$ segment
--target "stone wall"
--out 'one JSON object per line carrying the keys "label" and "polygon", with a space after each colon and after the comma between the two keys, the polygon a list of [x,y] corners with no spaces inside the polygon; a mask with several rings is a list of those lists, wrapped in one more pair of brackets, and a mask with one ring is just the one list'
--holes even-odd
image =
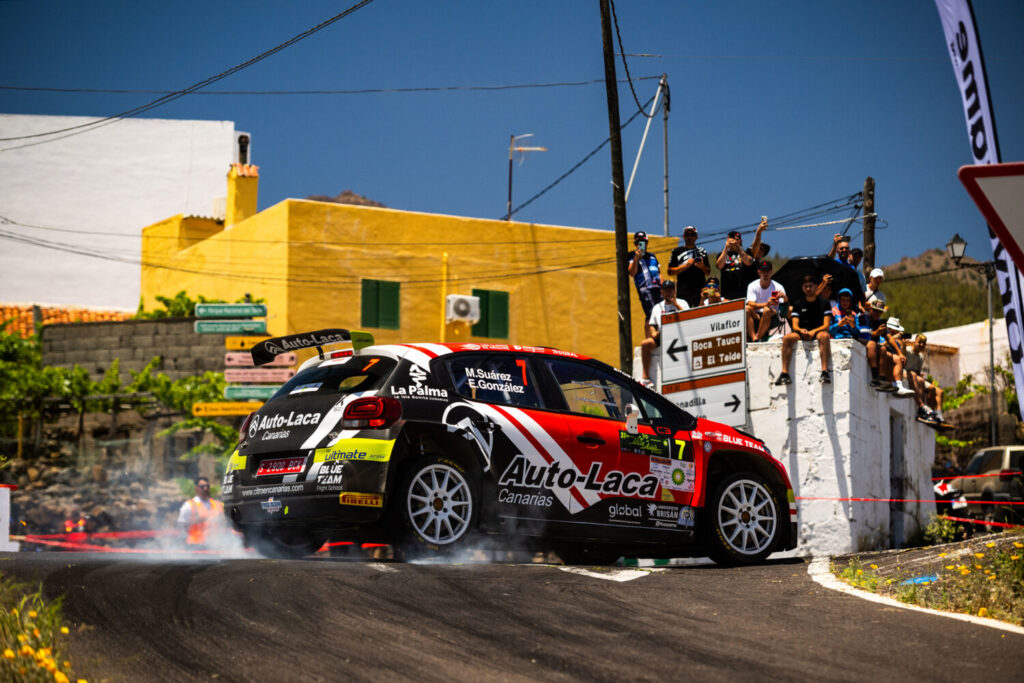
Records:
{"label": "stone wall", "polygon": [[206,371],[224,371],[224,334],[198,334],[194,332],[194,318],[174,318],[161,320],[136,320],[117,322],[81,323],[46,325],[42,328],[43,364],[64,367],[70,367],[76,364],[86,369],[94,379],[100,379],[113,360],[120,359],[120,376],[123,384],[132,380],[128,370],[139,371],[156,356],[163,358],[158,369],[172,379],[201,374]]}

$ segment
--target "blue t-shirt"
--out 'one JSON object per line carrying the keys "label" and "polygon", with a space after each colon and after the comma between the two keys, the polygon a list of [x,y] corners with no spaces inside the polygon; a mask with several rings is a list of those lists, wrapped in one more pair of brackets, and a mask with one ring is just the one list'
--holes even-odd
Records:
{"label": "blue t-shirt", "polygon": [[[651,289],[660,289],[660,265],[655,255],[651,252],[647,252],[638,260],[636,273],[634,276],[635,285],[638,291],[643,291]],[[626,256],[627,261],[627,265],[632,262],[634,252],[628,252]]]}

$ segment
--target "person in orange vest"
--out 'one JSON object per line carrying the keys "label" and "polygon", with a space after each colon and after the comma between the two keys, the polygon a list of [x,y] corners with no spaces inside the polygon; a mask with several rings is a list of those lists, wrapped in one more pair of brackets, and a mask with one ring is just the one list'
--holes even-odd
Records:
{"label": "person in orange vest", "polygon": [[195,481],[195,496],[182,504],[178,518],[178,526],[186,536],[186,546],[193,548],[201,548],[206,546],[210,532],[220,528],[223,523],[223,503],[210,499],[210,487],[209,480],[205,477],[200,476]]}

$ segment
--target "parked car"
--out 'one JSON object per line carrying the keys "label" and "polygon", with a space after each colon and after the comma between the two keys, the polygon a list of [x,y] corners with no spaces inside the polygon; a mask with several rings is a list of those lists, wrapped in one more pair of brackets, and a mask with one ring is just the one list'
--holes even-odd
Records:
{"label": "parked car", "polygon": [[[759,439],[725,425],[696,418],[614,368],[584,355],[549,348],[484,344],[373,344],[366,333],[325,330],[267,340],[251,350],[257,366],[282,352],[315,346],[318,351],[277,393],[245,421],[222,483],[225,513],[251,545],[272,556],[298,557],[315,551],[329,538],[390,543],[400,558],[450,553],[459,548],[480,546],[553,550],[566,562],[609,563],[623,555],[634,557],[708,556],[725,565],[754,563],[797,544],[796,507],[787,471]],[[354,338],[356,348],[324,352],[323,346]]]}
{"label": "parked car", "polygon": [[1010,522],[1024,519],[1024,512],[1021,508],[1024,501],[1024,446],[997,446],[980,450],[973,455],[961,477],[951,480],[950,487],[959,491],[969,504],[969,511],[972,516],[991,523],[985,527],[987,531],[998,531],[1002,528],[991,522]]}

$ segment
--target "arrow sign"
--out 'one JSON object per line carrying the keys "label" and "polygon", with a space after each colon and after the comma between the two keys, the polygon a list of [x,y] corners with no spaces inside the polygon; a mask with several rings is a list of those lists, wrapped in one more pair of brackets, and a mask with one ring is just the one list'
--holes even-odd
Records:
{"label": "arrow sign", "polygon": [[254,304],[240,303],[232,304],[226,303],[224,304],[197,304],[195,307],[195,316],[198,318],[231,318],[262,317],[267,315],[267,306],[264,304]]}
{"label": "arrow sign", "polygon": [[733,400],[725,403],[724,406],[728,407],[732,406],[732,411],[734,414],[741,404],[739,397],[733,393],[732,398]]}
{"label": "arrow sign", "polygon": [[677,345],[678,339],[674,337],[665,351],[671,358],[673,362],[678,362],[677,353],[688,350],[688,346],[684,344],[682,345]]}

